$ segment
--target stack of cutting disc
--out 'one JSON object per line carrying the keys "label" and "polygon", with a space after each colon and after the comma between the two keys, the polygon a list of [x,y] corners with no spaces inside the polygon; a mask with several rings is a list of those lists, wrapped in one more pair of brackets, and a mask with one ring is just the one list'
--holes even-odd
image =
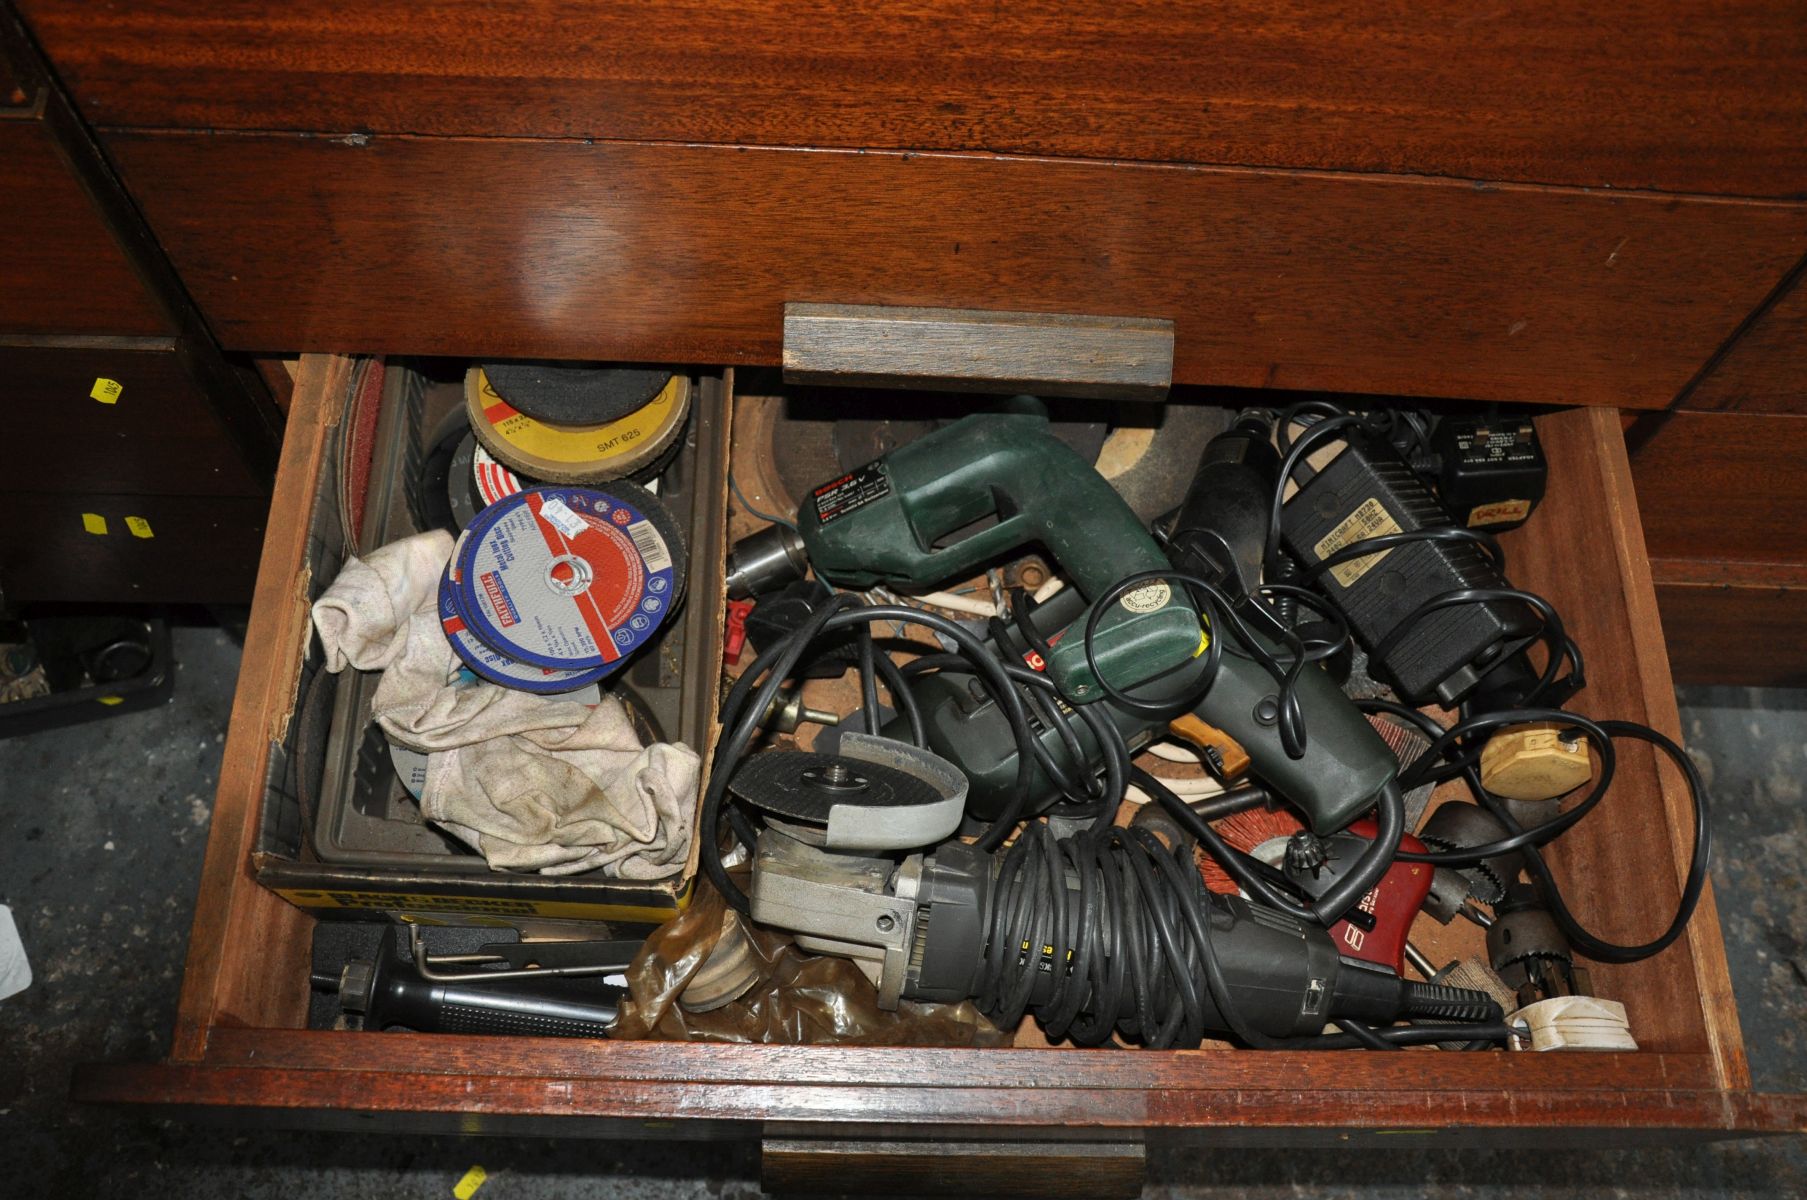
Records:
{"label": "stack of cutting disc", "polygon": [[564,484],[595,484],[623,478],[647,478],[657,474],[678,450],[690,408],[690,381],[685,375],[667,370],[606,366],[578,366],[511,361],[471,367],[465,378],[465,407],[476,440],[496,462],[531,479]]}
{"label": "stack of cutting disc", "polygon": [[616,481],[598,488],[538,484],[501,497],[480,511],[461,534],[439,586],[441,626],[461,661],[475,674],[496,684],[542,694],[569,692],[612,675],[641,647],[651,642],[683,598],[688,555],[677,523],[659,499],[635,483]]}

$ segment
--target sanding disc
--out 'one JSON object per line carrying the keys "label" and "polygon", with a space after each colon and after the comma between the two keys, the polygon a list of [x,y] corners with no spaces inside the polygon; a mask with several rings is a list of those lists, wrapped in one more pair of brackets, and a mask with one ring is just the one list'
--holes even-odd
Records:
{"label": "sanding disc", "polygon": [[439,609],[442,628],[458,657],[473,674],[492,683],[519,690],[545,695],[569,692],[594,683],[608,673],[601,669],[552,669],[522,663],[495,651],[471,634],[457,603],[457,589],[450,569],[441,579],[439,590]]}
{"label": "sanding disc", "polygon": [[579,364],[564,364],[530,361],[483,363],[483,371],[496,392],[516,410],[536,420],[563,426],[594,426],[616,421],[649,404],[669,383],[673,374],[670,370]]}
{"label": "sanding disc", "polygon": [[499,462],[534,479],[573,484],[598,483],[633,475],[657,462],[681,438],[689,413],[691,391],[689,377],[677,373],[648,403],[617,420],[592,426],[558,425],[540,421],[515,408],[495,390],[481,367],[468,370],[465,385],[466,410],[477,438]]}
{"label": "sanding disc", "polygon": [[681,599],[686,561],[676,525],[657,497],[625,481],[607,490],[538,485],[487,507],[459,541],[450,575],[457,609],[476,638],[509,659],[564,671],[599,667],[611,672],[654,635]]}

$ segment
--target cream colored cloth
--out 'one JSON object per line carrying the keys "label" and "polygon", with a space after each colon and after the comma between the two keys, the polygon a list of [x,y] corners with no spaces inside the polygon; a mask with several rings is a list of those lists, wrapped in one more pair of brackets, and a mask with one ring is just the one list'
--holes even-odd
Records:
{"label": "cream colored cloth", "polygon": [[689,849],[700,767],[698,754],[684,745],[641,746],[620,700],[606,694],[594,708],[557,696],[546,697],[482,682],[459,682],[461,664],[439,625],[437,584],[453,545],[450,535],[436,530],[388,544],[364,559],[351,558],[312,609],[328,668],[384,672],[373,699],[373,716],[390,740],[428,754],[428,770],[421,798],[422,815],[481,852],[498,869],[568,874],[597,869],[623,879],[659,879],[681,871]]}

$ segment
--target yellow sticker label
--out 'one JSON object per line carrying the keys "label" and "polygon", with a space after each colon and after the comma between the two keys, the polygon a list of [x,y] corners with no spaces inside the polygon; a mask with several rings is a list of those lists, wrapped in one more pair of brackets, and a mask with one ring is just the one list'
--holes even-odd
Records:
{"label": "yellow sticker label", "polygon": [[1522,520],[1529,516],[1532,506],[1531,500],[1505,500],[1477,506],[1470,511],[1467,524],[1471,528],[1500,523]]}
{"label": "yellow sticker label", "polygon": [[473,1165],[464,1174],[453,1188],[453,1196],[458,1200],[470,1200],[487,1179],[487,1171],[479,1165]]}
{"label": "yellow sticker label", "polygon": [[139,516],[127,516],[124,522],[133,536],[139,538],[148,539],[154,536],[151,526],[147,519]]}
{"label": "yellow sticker label", "polygon": [[561,427],[539,421],[515,410],[492,386],[480,368],[477,372],[479,400],[483,415],[499,438],[524,453],[556,463],[582,464],[620,455],[642,440],[660,434],[677,416],[673,406],[689,383],[683,375],[675,375],[662,391],[643,407],[614,422],[591,428]]}
{"label": "yellow sticker label", "polygon": [[[1321,561],[1343,549],[1365,539],[1403,530],[1377,499],[1369,497],[1313,547],[1317,559]],[[1330,568],[1329,574],[1343,587],[1350,587],[1390,553],[1390,549],[1362,556]]]}
{"label": "yellow sticker label", "polygon": [[124,703],[124,697],[113,695],[98,697],[98,702],[103,705],[110,706],[114,706]]}
{"label": "yellow sticker label", "polygon": [[98,514],[84,512],[82,516],[82,523],[85,530],[90,534],[104,536],[108,533],[107,523],[104,517]]}
{"label": "yellow sticker label", "polygon": [[90,397],[101,403],[111,405],[117,402],[123,390],[122,385],[117,381],[99,376],[95,381],[90,391]]}

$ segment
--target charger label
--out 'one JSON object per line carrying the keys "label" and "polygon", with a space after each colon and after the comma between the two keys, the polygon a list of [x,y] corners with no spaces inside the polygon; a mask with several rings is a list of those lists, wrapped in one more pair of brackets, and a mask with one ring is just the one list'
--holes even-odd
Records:
{"label": "charger label", "polygon": [[[1313,550],[1319,562],[1344,548],[1371,537],[1402,532],[1401,527],[1378,499],[1370,497],[1314,545]],[[1390,549],[1359,557],[1331,568],[1328,573],[1344,588],[1352,586],[1391,553]]]}
{"label": "charger label", "polygon": [[890,495],[891,487],[883,462],[875,460],[815,489],[813,493],[819,522],[824,525]]}

